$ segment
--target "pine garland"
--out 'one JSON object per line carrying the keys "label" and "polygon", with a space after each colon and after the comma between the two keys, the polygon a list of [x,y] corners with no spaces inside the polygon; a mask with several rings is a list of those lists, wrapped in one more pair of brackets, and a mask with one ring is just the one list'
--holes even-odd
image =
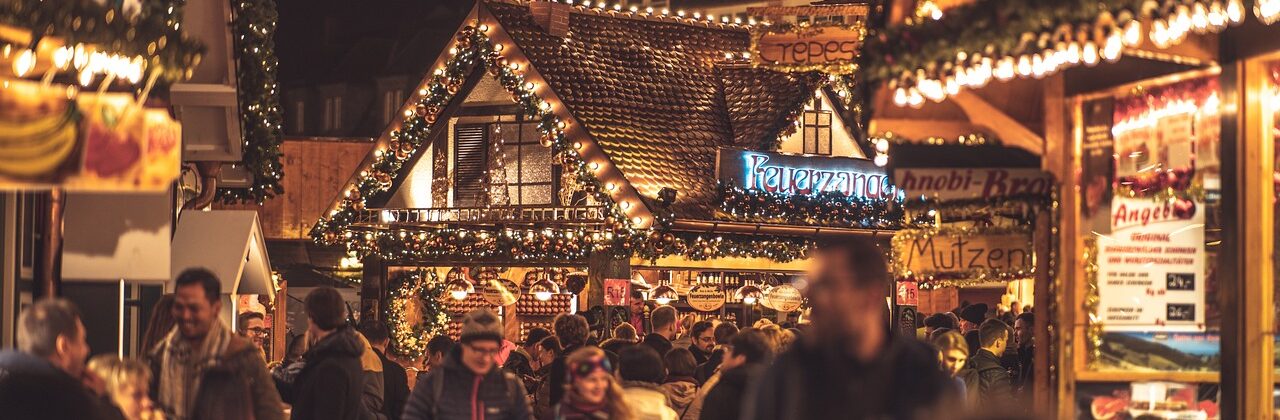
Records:
{"label": "pine garland", "polygon": [[[419,270],[393,279],[388,290],[389,296],[386,314],[389,323],[392,345],[390,350],[393,354],[410,359],[417,359],[425,354],[427,343],[431,337],[444,333],[449,319],[449,315],[441,299],[444,292],[444,284],[440,282],[434,270]],[[414,323],[407,319],[407,310],[409,305],[421,304],[421,321]]]}
{"label": "pine garland", "polygon": [[247,188],[219,188],[219,200],[226,203],[251,202],[261,205],[266,200],[284,192],[280,183],[283,176],[281,159],[282,120],[277,79],[278,61],[274,52],[274,35],[278,18],[275,0],[238,0],[233,2],[235,18],[233,40],[237,48],[238,101],[241,109],[241,134],[243,141],[243,152],[242,163],[252,176],[252,184]]}

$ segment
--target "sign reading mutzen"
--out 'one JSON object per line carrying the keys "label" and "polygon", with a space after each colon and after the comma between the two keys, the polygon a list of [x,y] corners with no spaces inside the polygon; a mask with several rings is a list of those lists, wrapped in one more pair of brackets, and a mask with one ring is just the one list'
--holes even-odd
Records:
{"label": "sign reading mutzen", "polygon": [[723,182],[749,189],[753,188],[773,193],[792,194],[815,194],[825,192],[837,192],[849,196],[873,199],[893,199],[897,193],[896,188],[890,183],[885,171],[868,160],[836,157],[799,155],[731,149],[720,149],[718,163],[719,179]]}

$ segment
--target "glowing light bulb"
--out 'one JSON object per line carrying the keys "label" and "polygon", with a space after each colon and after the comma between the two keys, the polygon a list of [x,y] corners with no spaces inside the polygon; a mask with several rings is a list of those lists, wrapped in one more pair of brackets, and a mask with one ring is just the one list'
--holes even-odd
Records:
{"label": "glowing light bulb", "polygon": [[1228,19],[1231,24],[1237,24],[1243,21],[1244,9],[1241,0],[1229,0],[1227,6],[1226,14]]}
{"label": "glowing light bulb", "polygon": [[1108,61],[1114,61],[1120,58],[1123,44],[1120,33],[1114,33],[1108,37],[1102,51],[1102,57]]}
{"label": "glowing light bulb", "polygon": [[1133,47],[1139,45],[1141,42],[1141,23],[1135,19],[1128,22],[1124,27],[1122,40],[1125,46]]}
{"label": "glowing light bulb", "polygon": [[454,290],[456,291],[451,291],[450,294],[451,298],[455,300],[463,300],[467,297],[468,293],[466,291],[462,291]]}
{"label": "glowing light bulb", "polygon": [[908,101],[908,96],[905,88],[900,87],[895,90],[894,101],[895,105],[900,106],[905,106]]}
{"label": "glowing light bulb", "polygon": [[1082,55],[1082,61],[1087,65],[1092,65],[1097,64],[1099,59],[1097,46],[1092,42],[1086,42],[1083,48]]}
{"label": "glowing light bulb", "polygon": [[888,156],[883,154],[879,154],[874,159],[874,164],[879,167],[883,167],[887,164]]}
{"label": "glowing light bulb", "polygon": [[15,75],[19,77],[24,76],[34,68],[36,63],[36,59],[33,51],[29,49],[23,49],[12,63],[12,68]]}

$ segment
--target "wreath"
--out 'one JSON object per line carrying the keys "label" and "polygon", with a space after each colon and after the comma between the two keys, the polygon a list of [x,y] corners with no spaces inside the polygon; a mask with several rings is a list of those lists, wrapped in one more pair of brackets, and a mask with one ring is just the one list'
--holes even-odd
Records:
{"label": "wreath", "polygon": [[[386,313],[393,345],[390,351],[399,356],[411,359],[418,359],[425,353],[427,342],[433,336],[444,333],[449,317],[440,299],[444,291],[444,284],[439,281],[435,270],[418,270],[392,279]],[[410,312],[421,312],[416,322],[410,319]],[[421,306],[414,306],[416,302]]]}

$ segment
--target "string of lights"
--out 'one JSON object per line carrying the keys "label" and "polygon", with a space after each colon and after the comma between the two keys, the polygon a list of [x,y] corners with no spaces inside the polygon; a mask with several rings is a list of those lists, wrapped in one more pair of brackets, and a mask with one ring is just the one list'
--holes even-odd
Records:
{"label": "string of lights", "polygon": [[280,183],[283,176],[280,147],[282,136],[282,117],[279,101],[278,83],[276,78],[278,62],[274,52],[274,36],[276,28],[276,5],[274,0],[242,0],[234,2],[233,40],[238,51],[237,70],[237,90],[241,115],[241,130],[243,153],[241,163],[252,176],[251,185],[247,188],[219,188],[218,198],[226,203],[251,202],[262,205],[266,200],[284,192]]}

